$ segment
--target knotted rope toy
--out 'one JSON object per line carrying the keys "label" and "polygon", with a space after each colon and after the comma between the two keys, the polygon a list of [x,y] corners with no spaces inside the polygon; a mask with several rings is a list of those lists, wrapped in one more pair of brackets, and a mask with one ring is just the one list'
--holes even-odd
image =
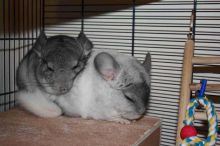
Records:
{"label": "knotted rope toy", "polygon": [[[179,145],[182,146],[214,146],[216,142],[217,137],[218,125],[217,115],[214,107],[213,103],[207,99],[204,95],[205,90],[207,81],[205,80],[203,80],[201,81],[202,85],[199,94],[198,98],[195,98],[191,99],[189,104],[188,105],[186,115],[185,114],[186,117],[184,121],[184,125],[185,125],[182,129],[180,135],[183,140],[182,144]],[[195,110],[199,105],[202,105],[206,111],[206,112],[208,119],[208,133],[209,131],[207,138],[204,140],[201,139],[196,136],[197,134],[196,130],[193,126],[193,122],[194,118]]]}

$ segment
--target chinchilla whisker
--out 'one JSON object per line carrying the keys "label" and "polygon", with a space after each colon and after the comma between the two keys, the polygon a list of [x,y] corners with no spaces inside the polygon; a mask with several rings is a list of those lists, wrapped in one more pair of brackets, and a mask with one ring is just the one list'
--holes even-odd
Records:
{"label": "chinchilla whisker", "polygon": [[46,84],[51,85],[49,83],[45,83],[33,82],[23,82],[21,83],[30,84],[37,84],[35,85],[40,84]]}
{"label": "chinchilla whisker", "polygon": [[[29,85],[27,86],[38,87],[38,85],[37,85]],[[53,86],[43,86],[45,87],[49,87],[53,88]]]}
{"label": "chinchilla whisker", "polygon": [[[39,84],[30,83],[26,83],[26,85],[31,86],[39,86]],[[45,88],[46,87],[55,87],[55,86],[47,84],[43,84]]]}

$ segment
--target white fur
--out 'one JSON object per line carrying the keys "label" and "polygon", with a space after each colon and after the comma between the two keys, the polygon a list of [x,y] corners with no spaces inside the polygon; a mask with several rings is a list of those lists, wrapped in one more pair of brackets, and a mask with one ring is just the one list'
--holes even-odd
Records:
{"label": "white fur", "polygon": [[49,117],[47,118],[57,117],[61,115],[62,113],[62,111],[59,106],[52,101],[56,98],[54,97],[50,97],[49,94],[46,94],[41,91],[37,90],[36,90],[32,92],[23,91],[19,91],[16,96],[20,105],[22,106],[30,112],[40,117],[45,117],[43,118]]}
{"label": "white fur", "polygon": [[[86,67],[80,75],[78,75],[70,92],[68,96],[63,96],[55,101],[61,106],[64,111],[64,114],[71,116],[80,116],[84,118],[102,119],[105,120],[114,121],[122,123],[130,123],[128,119],[123,118],[123,108],[127,112],[133,112],[131,107],[128,103],[126,99],[125,99],[121,90],[114,89],[110,86],[113,84],[116,85],[117,83],[112,82],[108,82],[101,77],[95,69],[94,64],[94,57],[99,53],[103,51],[94,51],[91,56]],[[149,76],[139,62],[135,65],[138,69],[134,71],[134,68],[131,68],[131,63],[138,62],[131,57],[124,55],[119,55],[114,52],[107,52],[113,55],[115,59],[119,62],[120,66],[132,74],[132,78],[137,82],[141,80],[138,72],[142,72],[145,74],[147,83],[149,86],[150,82],[148,75]],[[139,118],[137,117],[130,117],[133,118]]]}

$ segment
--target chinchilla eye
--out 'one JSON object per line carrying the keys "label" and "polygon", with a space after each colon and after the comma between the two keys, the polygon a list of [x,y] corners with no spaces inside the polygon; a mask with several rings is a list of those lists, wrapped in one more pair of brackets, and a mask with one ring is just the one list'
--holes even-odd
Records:
{"label": "chinchilla eye", "polygon": [[48,66],[47,65],[47,69],[52,72],[54,72],[54,69]]}
{"label": "chinchilla eye", "polygon": [[125,87],[129,87],[133,85],[132,83],[127,83],[129,84],[125,85]]}
{"label": "chinchilla eye", "polygon": [[42,61],[45,69],[51,72],[54,72],[53,65],[51,63],[47,62],[47,60],[42,58]]}
{"label": "chinchilla eye", "polygon": [[79,61],[77,65],[73,66],[72,69],[75,73],[77,73],[81,71],[82,71],[82,70],[84,67],[84,63],[80,61]]}
{"label": "chinchilla eye", "polygon": [[47,69],[48,71],[53,72],[55,71],[53,67],[53,64],[52,64],[48,62],[45,64],[47,65]]}
{"label": "chinchilla eye", "polygon": [[124,95],[127,100],[133,103],[135,103],[135,101],[130,97],[126,95]]}
{"label": "chinchilla eye", "polygon": [[74,66],[70,69],[74,70],[78,67],[77,64],[76,66]]}

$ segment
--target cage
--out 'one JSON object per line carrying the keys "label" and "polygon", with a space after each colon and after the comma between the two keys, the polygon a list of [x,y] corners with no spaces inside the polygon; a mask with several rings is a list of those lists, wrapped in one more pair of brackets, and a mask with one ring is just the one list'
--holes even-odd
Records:
{"label": "cage", "polygon": [[[128,0],[113,0],[111,1],[91,0],[0,0],[0,65],[1,69],[0,76],[0,111],[3,112],[9,110],[14,107],[16,102],[14,95],[17,89],[15,80],[16,78],[16,69],[19,63],[34,43],[39,35],[40,31],[44,30],[48,36],[60,34],[76,36],[82,29],[86,34],[94,43],[97,49],[117,50],[123,53],[131,55],[142,61],[146,53],[150,50],[152,57],[152,88],[150,102],[147,112],[148,115],[156,116],[162,119],[162,133],[161,145],[168,146],[175,145],[178,111],[180,83],[181,77],[184,44],[189,30],[189,24],[192,8],[195,7],[193,0]],[[197,13],[195,29],[196,37],[195,55],[220,55],[219,47],[220,45],[220,2],[215,0],[205,1],[207,0],[198,0],[196,5],[197,9]],[[218,74],[214,74],[208,73],[204,75],[198,72],[203,70],[198,65],[197,72],[193,80],[198,83],[201,78],[209,79],[207,80],[212,83],[220,83],[219,67],[215,66],[210,66],[207,68],[214,68]],[[220,92],[206,92],[210,97],[214,95],[220,97]],[[217,101],[216,108],[220,112],[220,106]],[[204,124],[199,121],[195,121],[200,126]],[[216,144],[220,145],[219,140]]]}

